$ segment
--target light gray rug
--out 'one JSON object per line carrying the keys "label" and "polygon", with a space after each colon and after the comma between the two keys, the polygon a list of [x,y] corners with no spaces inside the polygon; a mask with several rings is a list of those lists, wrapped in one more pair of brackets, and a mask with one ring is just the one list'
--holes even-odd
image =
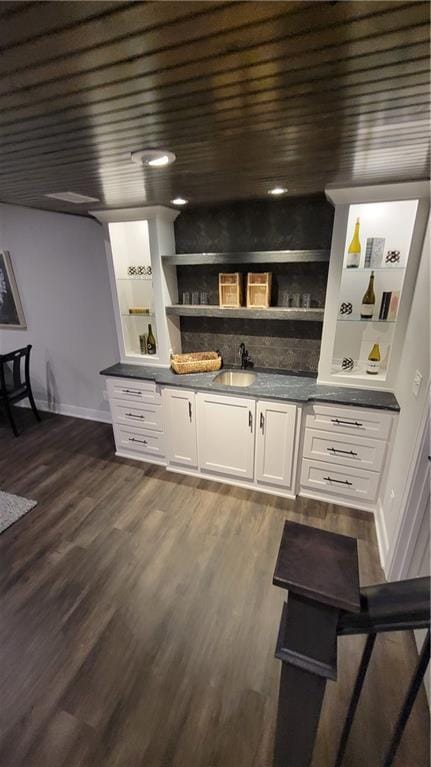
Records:
{"label": "light gray rug", "polygon": [[10,526],[16,521],[37,505],[37,501],[31,500],[18,496],[0,491],[0,533]]}

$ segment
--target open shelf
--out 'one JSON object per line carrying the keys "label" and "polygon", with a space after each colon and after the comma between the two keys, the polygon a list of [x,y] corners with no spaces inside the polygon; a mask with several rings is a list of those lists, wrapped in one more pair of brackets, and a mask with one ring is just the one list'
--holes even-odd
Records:
{"label": "open shelf", "polygon": [[141,276],[117,277],[116,280],[119,281],[151,281],[153,276],[149,275],[143,275]]}
{"label": "open shelf", "polygon": [[127,312],[128,313],[121,313],[122,318],[123,317],[140,318],[142,318],[147,319],[155,316],[154,313],[149,313],[131,314]]}
{"label": "open shelf", "polygon": [[341,379],[347,379],[351,378],[353,379],[360,380],[369,381],[372,388],[372,381],[384,381],[386,378],[386,370],[379,372],[376,376],[375,374],[371,375],[362,370],[355,369],[351,371],[338,371],[333,373],[334,378]]}
{"label": "open shelf", "polygon": [[343,267],[343,271],[351,273],[360,272],[383,271],[387,271],[387,272],[399,270],[404,270],[407,268],[404,266],[392,266],[386,265],[388,266],[372,267]]}
{"label": "open shelf", "polygon": [[323,322],[324,308],[311,308],[307,309],[301,308],[271,307],[267,308],[223,307],[212,305],[173,305],[165,308],[168,315],[185,316],[212,317],[243,318],[265,320],[279,320],[312,321]]}
{"label": "open shelf", "polygon": [[396,319],[392,320],[386,319],[371,318],[373,319],[363,319],[359,317],[355,316],[347,316],[345,317],[338,317],[336,322],[355,322],[360,323],[364,325],[368,323],[392,323],[396,322]]}
{"label": "open shelf", "polygon": [[288,263],[329,262],[329,250],[280,250],[278,251],[260,251],[240,252],[218,253],[193,253],[170,255],[166,255],[162,256],[163,263],[168,265],[183,266],[191,265],[230,264],[257,264]]}

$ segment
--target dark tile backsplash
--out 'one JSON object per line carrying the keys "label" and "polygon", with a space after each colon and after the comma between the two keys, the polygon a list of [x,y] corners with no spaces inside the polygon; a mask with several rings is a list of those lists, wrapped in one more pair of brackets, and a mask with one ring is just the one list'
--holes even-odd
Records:
{"label": "dark tile backsplash", "polygon": [[[289,198],[238,202],[209,207],[204,206],[190,207],[175,220],[176,253],[221,252],[292,249],[329,249],[332,234],[333,208],[322,195],[305,198]],[[181,322],[182,351],[220,350],[227,365],[239,365],[238,346],[244,342],[256,367],[272,368],[316,373],[318,365],[322,324],[315,322],[273,321],[220,318],[182,317]],[[220,271],[240,272],[255,271],[271,271],[273,280],[271,302],[273,306],[282,305],[282,293],[310,293],[312,307],[324,307],[328,269],[327,263],[261,265],[250,267],[239,259],[237,265],[184,266],[177,269],[180,301],[183,292],[207,291],[209,304],[218,304],[218,275]]]}
{"label": "dark tile backsplash", "polygon": [[244,342],[251,358],[256,367],[273,368],[284,370],[311,372],[317,371],[319,356],[322,325],[317,322],[274,320],[251,320],[220,318],[182,317],[181,322],[182,352],[213,350],[219,350],[226,365],[238,365],[240,361],[238,351],[240,343]]}
{"label": "dark tile backsplash", "polygon": [[175,222],[176,253],[247,251],[291,249],[329,249],[331,240],[334,209],[322,194],[315,196],[248,201],[241,201],[209,206],[191,206],[184,210]]}

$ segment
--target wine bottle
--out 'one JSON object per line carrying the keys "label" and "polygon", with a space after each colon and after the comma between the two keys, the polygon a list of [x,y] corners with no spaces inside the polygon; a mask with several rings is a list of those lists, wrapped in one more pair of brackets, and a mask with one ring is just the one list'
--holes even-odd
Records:
{"label": "wine bottle", "polygon": [[359,237],[359,232],[360,220],[358,217],[355,224],[354,233],[350,244],[348,248],[346,264],[346,268],[358,268],[359,266],[361,254],[361,245]]}
{"label": "wine bottle", "polygon": [[374,280],[374,273],[372,270],[370,277],[368,286],[366,291],[363,296],[362,300],[361,309],[360,315],[361,319],[372,319],[374,311],[375,305]]}
{"label": "wine bottle", "polygon": [[147,338],[145,334],[140,334],[139,336],[139,340],[140,350],[141,354],[146,354],[147,352]]}
{"label": "wine bottle", "polygon": [[376,375],[380,372],[380,364],[381,358],[379,344],[375,343],[372,348],[370,353],[368,357],[368,361],[366,370],[367,374]]}
{"label": "wine bottle", "polygon": [[147,352],[149,355],[156,354],[156,341],[152,331],[152,327],[150,323],[148,326],[147,343]]}

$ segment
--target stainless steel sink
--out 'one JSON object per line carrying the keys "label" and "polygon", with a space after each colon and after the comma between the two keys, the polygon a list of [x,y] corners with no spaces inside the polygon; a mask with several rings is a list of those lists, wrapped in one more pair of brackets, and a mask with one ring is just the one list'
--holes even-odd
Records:
{"label": "stainless steel sink", "polygon": [[256,380],[256,373],[246,372],[225,371],[220,373],[213,379],[213,383],[217,383],[222,385],[236,387],[248,387]]}

